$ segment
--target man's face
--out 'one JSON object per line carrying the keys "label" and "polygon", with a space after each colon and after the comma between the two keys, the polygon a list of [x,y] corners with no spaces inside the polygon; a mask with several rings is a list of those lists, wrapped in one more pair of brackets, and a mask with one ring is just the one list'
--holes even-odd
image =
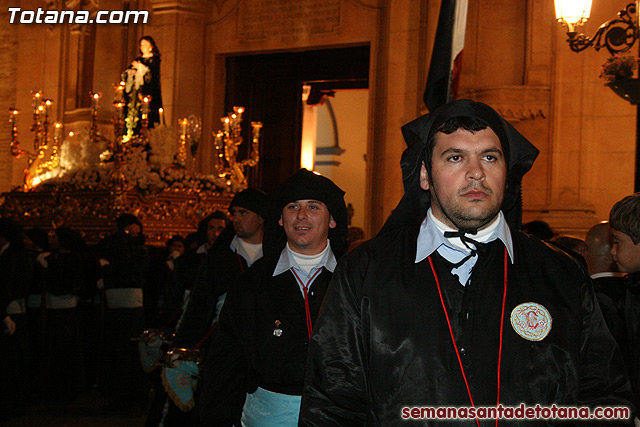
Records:
{"label": "man's face", "polygon": [[231,209],[231,217],[235,232],[237,236],[250,243],[261,243],[262,230],[264,221],[262,217],[254,212],[240,206],[236,206]]}
{"label": "man's face", "polygon": [[212,218],[208,223],[207,228],[207,244],[212,245],[225,228],[226,224],[223,219],[216,218]]}
{"label": "man's face", "polygon": [[336,228],[336,223],[331,216],[328,209],[324,203],[316,200],[308,199],[294,201],[284,206],[279,223],[283,227],[288,239],[289,246],[296,252],[306,255],[314,255],[320,253],[325,249],[327,241],[329,228]]}
{"label": "man's face", "polygon": [[183,242],[178,240],[174,241],[173,241],[169,247],[169,253],[171,254],[175,252],[179,252],[177,253],[182,254],[185,252],[185,247]]}
{"label": "man's face", "polygon": [[451,227],[478,228],[487,225],[499,212],[504,196],[507,173],[506,163],[499,138],[490,128],[472,132],[460,129],[450,134],[437,133],[432,158],[431,178],[429,179],[425,164],[421,167],[420,182],[422,188],[430,191],[432,212],[436,218]]}
{"label": "man's face", "polygon": [[610,228],[612,239],[611,254],[613,259],[621,272],[628,273],[636,272],[640,271],[640,243],[634,244],[630,236],[620,231]]}

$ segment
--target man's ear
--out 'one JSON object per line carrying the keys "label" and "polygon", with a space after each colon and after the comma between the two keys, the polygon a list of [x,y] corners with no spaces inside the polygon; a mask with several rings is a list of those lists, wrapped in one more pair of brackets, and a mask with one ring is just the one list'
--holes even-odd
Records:
{"label": "man's ear", "polygon": [[420,173],[420,187],[424,190],[429,190],[430,186],[429,185],[429,179],[426,167],[423,161],[421,166]]}
{"label": "man's ear", "polygon": [[283,226],[283,222],[282,217],[281,215],[278,221],[278,224],[281,226]]}
{"label": "man's ear", "polygon": [[329,228],[335,228],[337,225],[336,221],[334,220],[332,216],[330,216],[329,224]]}

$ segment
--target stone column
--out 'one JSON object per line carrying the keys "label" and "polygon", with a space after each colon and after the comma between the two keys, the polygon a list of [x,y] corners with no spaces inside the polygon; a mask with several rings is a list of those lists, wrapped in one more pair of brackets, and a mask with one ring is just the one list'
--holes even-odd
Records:
{"label": "stone column", "polygon": [[[178,127],[178,119],[194,114],[205,120],[203,107],[205,95],[205,69],[204,64],[206,17],[208,2],[196,2],[188,0],[169,1],[165,0],[151,0],[153,8],[153,20],[147,32],[153,36],[162,54],[161,73],[162,96],[167,126]],[[210,136],[203,133],[199,150]]]}

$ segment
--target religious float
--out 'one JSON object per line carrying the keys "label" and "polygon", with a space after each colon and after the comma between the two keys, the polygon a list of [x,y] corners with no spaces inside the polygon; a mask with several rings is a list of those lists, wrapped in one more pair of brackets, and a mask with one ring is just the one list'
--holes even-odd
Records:
{"label": "religious float", "polygon": [[122,81],[115,89],[113,127],[113,138],[107,138],[98,128],[98,109],[101,93],[91,93],[91,116],[89,128],[65,134],[62,123],[50,123],[49,112],[52,102],[40,92],[33,93],[33,151],[22,149],[17,132],[18,109],[10,109],[11,139],[11,152],[14,157],[27,159],[23,186],[3,194],[0,216],[16,219],[26,228],[39,227],[48,230],[64,225],[80,231],[90,245],[114,231],[114,219],[122,213],[132,213],[141,220],[149,244],[162,245],[174,234],[185,235],[195,230],[197,223],[215,209],[225,211],[235,193],[248,187],[244,169],[256,166],[259,161],[260,122],[252,122],[251,149],[246,159],[237,160],[238,148],[243,142],[241,125],[244,107],[234,107],[234,111],[221,119],[222,129],[214,134],[214,173],[208,175],[195,172],[186,163],[194,162],[202,131],[201,119],[195,116],[179,119],[179,129],[161,124],[149,129],[149,96],[141,98],[141,127],[138,135],[123,139],[125,124],[123,85]]}

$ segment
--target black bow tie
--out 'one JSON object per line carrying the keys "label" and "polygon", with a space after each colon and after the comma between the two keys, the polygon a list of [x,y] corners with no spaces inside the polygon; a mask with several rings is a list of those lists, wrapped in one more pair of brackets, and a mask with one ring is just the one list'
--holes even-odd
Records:
{"label": "black bow tie", "polygon": [[[458,268],[475,255],[484,251],[484,247],[485,245],[471,238],[466,236],[466,234],[477,235],[477,229],[466,229],[462,228],[457,231],[444,231],[444,238],[459,238],[462,242],[471,252],[459,262],[452,265],[452,269]],[[470,246],[472,243],[474,247]]]}

